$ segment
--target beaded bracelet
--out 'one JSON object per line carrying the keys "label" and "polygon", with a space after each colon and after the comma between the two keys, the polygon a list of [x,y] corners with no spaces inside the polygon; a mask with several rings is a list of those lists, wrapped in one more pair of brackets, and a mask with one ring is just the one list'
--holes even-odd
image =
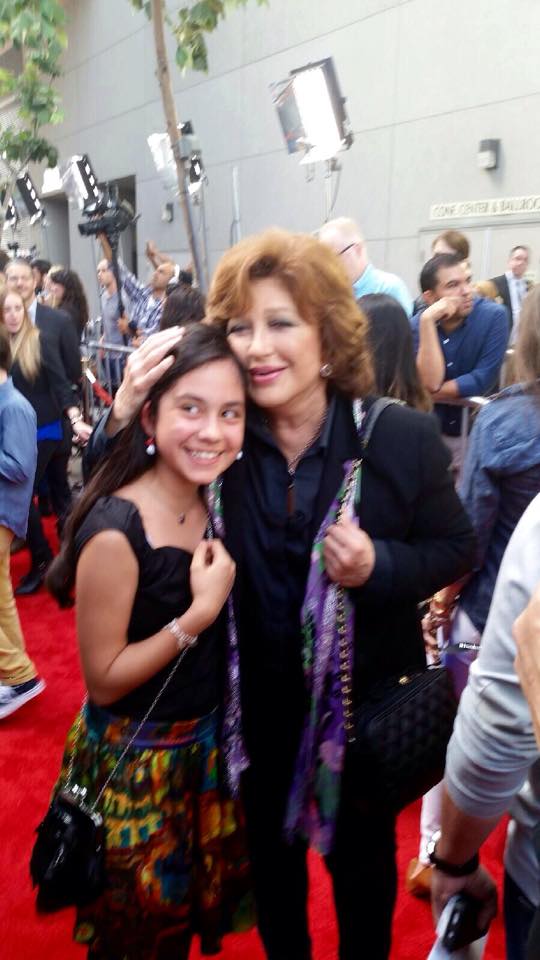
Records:
{"label": "beaded bracelet", "polygon": [[174,618],[164,627],[171,632],[177,643],[178,650],[181,651],[187,648],[193,647],[197,643],[198,635],[190,635],[181,629],[176,618]]}

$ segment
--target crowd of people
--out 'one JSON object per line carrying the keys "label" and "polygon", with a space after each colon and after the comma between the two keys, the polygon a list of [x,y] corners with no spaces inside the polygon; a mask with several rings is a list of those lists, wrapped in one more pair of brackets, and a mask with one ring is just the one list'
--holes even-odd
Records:
{"label": "crowd of people", "polygon": [[[423,799],[419,853],[406,875],[410,893],[432,896],[436,915],[461,890],[479,899],[486,924],[496,911],[496,891],[476,852],[501,816],[511,810],[504,894],[508,960],[532,960],[540,955],[534,913],[540,902],[535,830],[540,821],[539,697],[540,289],[525,278],[530,251],[514,246],[505,274],[473,285],[468,238],[452,229],[437,237],[420,275],[416,300],[399,277],[374,267],[357,223],[341,217],[324,225],[316,236],[273,229],[235,244],[217,264],[206,302],[185,271],[147,243],[153,274],[145,286],[120,262],[116,278],[107,238],[100,236],[101,337],[117,373],[111,381],[112,404],[98,421],[86,424],[81,408],[80,342],[89,320],[82,283],[73,270],[20,258],[0,260],[0,615],[0,719],[42,692],[46,683],[26,653],[10,582],[9,553],[13,537],[26,538],[32,566],[14,592],[22,597],[46,584],[62,606],[77,601],[77,633],[88,700],[69,735],[58,790],[70,769],[93,798],[106,786],[101,803],[106,829],[106,882],[100,897],[78,909],[76,934],[93,960],[187,957],[195,934],[205,954],[219,951],[223,934],[257,924],[268,960],[311,960],[307,916],[307,849],[322,852],[333,884],[341,960],[388,960],[396,892],[395,809],[377,790],[369,759],[353,746],[354,712],[385,682],[424,670],[427,661],[445,663],[460,702],[444,779]],[[75,498],[66,473],[73,439],[84,448],[86,484]],[[58,521],[60,552],[54,560],[40,519],[40,500],[47,498]],[[468,437],[461,418],[472,397],[480,408]],[[395,401],[380,408],[377,396]]]}

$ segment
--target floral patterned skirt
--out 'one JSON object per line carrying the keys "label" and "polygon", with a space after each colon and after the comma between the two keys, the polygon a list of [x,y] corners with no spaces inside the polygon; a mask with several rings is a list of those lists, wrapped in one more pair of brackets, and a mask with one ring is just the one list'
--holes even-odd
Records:
{"label": "floral patterned skirt", "polygon": [[[243,818],[239,802],[230,797],[224,787],[217,741],[217,712],[201,719],[167,724],[147,722],[122,760],[99,804],[106,830],[106,889],[97,901],[77,911],[74,940],[88,945],[91,960],[178,960],[185,955],[192,934],[200,934],[202,953],[219,953],[224,932],[248,930],[255,922]],[[59,785],[66,779],[70,754],[74,752],[73,781],[88,788],[89,800],[95,798],[136,728],[138,723],[111,715],[89,703],[81,714],[79,735],[76,721],[69,733]]]}

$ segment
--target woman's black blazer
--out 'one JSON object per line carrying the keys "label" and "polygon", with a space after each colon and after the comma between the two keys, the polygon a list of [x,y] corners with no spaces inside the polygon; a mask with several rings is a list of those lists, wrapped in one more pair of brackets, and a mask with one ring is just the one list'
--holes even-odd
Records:
{"label": "woman's black blazer", "polygon": [[17,361],[13,364],[11,373],[14,385],[23,394],[33,407],[36,413],[38,427],[62,419],[63,412],[75,402],[71,381],[68,378],[62,358],[60,354],[58,340],[54,333],[49,333],[45,330],[40,330],[40,343],[41,361],[36,379],[32,381],[28,380],[23,373]]}
{"label": "woman's black blazer", "polygon": [[[389,675],[425,665],[425,658],[418,604],[446,585],[455,581],[472,568],[475,554],[475,540],[471,525],[455,490],[450,470],[450,456],[441,438],[436,417],[396,404],[386,407],[377,421],[367,449],[363,450],[356,430],[350,400],[337,395],[332,425],[312,528],[313,539],[342,483],[344,461],[359,457],[363,459],[360,499],[357,508],[361,526],[373,540],[376,552],[375,569],[365,585],[351,591],[355,606],[355,650],[354,683],[356,699],[378,681]],[[225,474],[223,485],[224,514],[228,548],[237,561],[236,602],[242,603],[242,500],[250,493],[245,487],[245,460],[241,460]],[[245,446],[245,457],[250,455],[248,435]],[[368,410],[375,398],[368,398],[365,403]]]}

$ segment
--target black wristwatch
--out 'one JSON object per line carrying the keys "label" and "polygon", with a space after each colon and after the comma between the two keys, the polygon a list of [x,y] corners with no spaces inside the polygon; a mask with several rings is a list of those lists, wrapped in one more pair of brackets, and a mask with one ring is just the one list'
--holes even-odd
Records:
{"label": "black wristwatch", "polygon": [[453,864],[438,857],[436,852],[437,844],[441,836],[441,832],[437,831],[432,837],[428,844],[427,849],[430,863],[443,873],[448,876],[455,878],[460,878],[468,876],[472,874],[478,869],[480,862],[478,852],[466,862],[462,864]]}

